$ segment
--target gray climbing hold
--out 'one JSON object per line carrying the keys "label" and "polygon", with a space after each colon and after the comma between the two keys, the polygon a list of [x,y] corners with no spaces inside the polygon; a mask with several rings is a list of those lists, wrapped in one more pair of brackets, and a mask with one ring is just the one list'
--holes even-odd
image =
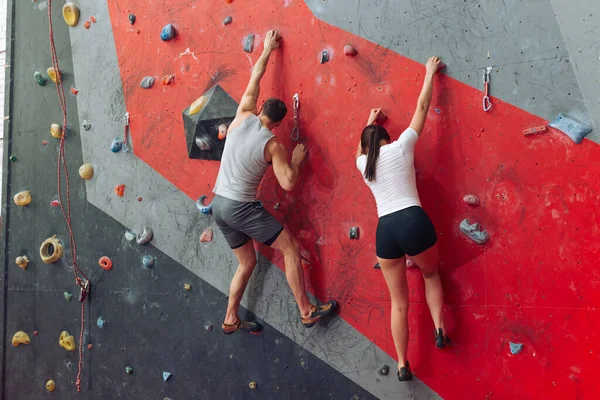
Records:
{"label": "gray climbing hold", "polygon": [[155,77],[151,76],[145,76],[140,83],[140,87],[141,87],[144,89],[148,89],[152,87],[154,85],[155,81]]}
{"label": "gray climbing hold", "polygon": [[521,343],[517,343],[509,342],[511,354],[516,355],[522,352],[524,345]]}
{"label": "gray climbing hold", "polygon": [[253,49],[255,35],[253,34],[248,34],[250,35],[246,36],[244,43],[244,51],[248,53],[252,53]]}
{"label": "gray climbing hold", "polygon": [[153,256],[149,255],[145,255],[142,259],[142,266],[147,269],[148,269],[152,268],[155,264],[155,259]]}
{"label": "gray climbing hold", "polygon": [[227,25],[231,23],[232,21],[232,17],[230,16],[228,16],[224,19],[223,24],[226,25]]}
{"label": "gray climbing hold", "polygon": [[321,51],[320,56],[320,63],[323,64],[329,61],[330,60],[329,53],[327,49],[325,49]]}
{"label": "gray climbing hold", "polygon": [[133,14],[129,14],[128,18],[130,22],[131,26],[132,25],[136,22],[136,16]]}
{"label": "gray climbing hold", "polygon": [[172,374],[170,372],[166,372],[166,371],[162,373],[163,379],[165,382],[170,378]]}
{"label": "gray climbing hold", "polygon": [[73,295],[69,292],[65,291],[64,294],[65,299],[68,301],[70,301],[72,299]]}
{"label": "gray climbing hold", "polygon": [[382,376],[387,376],[389,372],[389,366],[385,364],[378,370],[378,374]]}
{"label": "gray climbing hold", "polygon": [[205,330],[209,332],[212,332],[213,330],[213,325],[209,324],[206,324],[204,327]]}
{"label": "gray climbing hold", "polygon": [[125,233],[125,239],[130,242],[134,241],[136,239],[136,235],[129,231]]}
{"label": "gray climbing hold", "polygon": [[201,151],[209,151],[213,148],[212,147],[210,143],[207,139],[208,138],[196,138],[195,142],[198,147],[199,147]]}
{"label": "gray climbing hold", "polygon": [[549,126],[561,131],[571,138],[576,144],[580,144],[587,135],[592,131],[592,127],[573,118],[561,112],[556,119],[549,124]]}
{"label": "gray climbing hold", "polygon": [[151,228],[147,226],[144,226],[142,232],[137,234],[136,240],[137,244],[138,244],[142,245],[147,243],[151,240],[153,236],[153,232]]}
{"label": "gray climbing hold", "polygon": [[91,128],[91,123],[89,121],[85,120],[84,120],[82,124],[83,129],[87,131],[89,131]]}
{"label": "gray climbing hold", "polygon": [[126,366],[125,370],[127,374],[132,374],[133,372],[133,368],[132,368],[128,366]]}
{"label": "gray climbing hold", "polygon": [[350,239],[358,240],[359,238],[359,228],[357,227],[351,227],[349,230],[349,235]]}
{"label": "gray climbing hold", "polygon": [[477,223],[470,224],[467,218],[460,223],[460,229],[462,233],[478,244],[484,244],[488,241],[489,237],[487,231],[480,231],[480,225]]}
{"label": "gray climbing hold", "polygon": [[103,328],[106,322],[104,318],[101,315],[97,320],[97,325],[99,328]]}

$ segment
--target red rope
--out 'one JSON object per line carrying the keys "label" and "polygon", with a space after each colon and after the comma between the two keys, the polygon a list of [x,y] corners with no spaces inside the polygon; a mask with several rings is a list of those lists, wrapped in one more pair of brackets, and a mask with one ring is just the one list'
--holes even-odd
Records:
{"label": "red rope", "polygon": [[[70,246],[72,250],[72,260],[74,277],[77,285],[81,286],[82,281],[81,276],[90,284],[89,278],[86,275],[77,265],[77,252],[76,243],[71,223],[71,207],[69,176],[68,171],[65,153],[65,136],[67,129],[67,111],[65,94],[55,46],[52,22],[52,0],[48,0],[49,35],[52,64],[56,74],[56,84],[57,92],[63,116],[63,133],[61,137],[57,162],[57,171],[58,191],[59,205],[68,229]],[[77,391],[80,392],[81,388],[81,378],[83,363],[83,341],[85,309],[84,302],[81,302],[81,321],[79,347],[79,351],[78,372],[76,381]],[[63,201],[61,179],[61,170],[64,171],[65,185],[65,189],[67,204],[65,209]]]}

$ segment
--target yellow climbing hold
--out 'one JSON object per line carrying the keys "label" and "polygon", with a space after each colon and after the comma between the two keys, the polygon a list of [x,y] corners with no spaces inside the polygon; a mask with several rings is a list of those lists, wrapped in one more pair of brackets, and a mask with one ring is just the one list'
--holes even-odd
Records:
{"label": "yellow climbing hold", "polygon": [[52,380],[48,380],[46,384],[46,387],[47,391],[52,392],[55,390],[55,382]]}
{"label": "yellow climbing hold", "polygon": [[61,81],[62,77],[62,72],[58,71],[58,75],[54,67],[51,67],[47,69],[47,73],[51,80],[55,83],[57,83]]}
{"label": "yellow climbing hold", "polygon": [[63,131],[62,126],[58,124],[52,124],[50,130],[51,136],[55,138],[59,139],[62,137]]}
{"label": "yellow climbing hold", "polygon": [[189,115],[193,115],[197,113],[202,110],[202,109],[206,104],[208,100],[208,97],[203,95],[193,102],[190,106]]}
{"label": "yellow climbing hold", "polygon": [[17,331],[14,335],[12,339],[12,345],[16,347],[21,344],[30,344],[30,339],[28,335],[28,334],[22,331]]}
{"label": "yellow climbing hold", "polygon": [[94,170],[92,164],[86,163],[79,168],[79,174],[82,178],[86,180],[90,180],[92,178],[94,174]]}
{"label": "yellow climbing hold", "polygon": [[76,347],[75,344],[74,337],[67,332],[68,331],[63,331],[60,336],[59,341],[60,346],[67,350],[68,351],[75,351]]}
{"label": "yellow climbing hold", "polygon": [[16,205],[21,206],[25,206],[31,203],[32,199],[31,193],[29,190],[25,190],[16,194],[13,199]]}
{"label": "yellow climbing hold", "polygon": [[78,23],[80,15],[80,11],[76,4],[71,2],[67,2],[63,7],[62,11],[64,20],[65,20],[66,24],[72,27],[76,26]]}
{"label": "yellow climbing hold", "polygon": [[[63,254],[63,247],[60,241],[56,235],[47,239],[43,242],[40,248],[40,256],[45,264],[50,264],[55,262],[61,258]],[[52,253],[49,251],[52,250]]]}
{"label": "yellow climbing hold", "polygon": [[24,270],[26,269],[29,263],[29,260],[27,256],[18,256],[15,261],[18,266]]}

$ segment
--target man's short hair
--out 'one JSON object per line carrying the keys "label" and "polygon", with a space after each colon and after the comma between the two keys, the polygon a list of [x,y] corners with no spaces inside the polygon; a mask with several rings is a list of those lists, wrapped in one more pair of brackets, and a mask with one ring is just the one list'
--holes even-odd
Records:
{"label": "man's short hair", "polygon": [[276,123],[280,122],[284,118],[287,113],[287,108],[284,102],[276,98],[270,98],[265,101],[262,111],[262,114],[269,118],[270,122]]}

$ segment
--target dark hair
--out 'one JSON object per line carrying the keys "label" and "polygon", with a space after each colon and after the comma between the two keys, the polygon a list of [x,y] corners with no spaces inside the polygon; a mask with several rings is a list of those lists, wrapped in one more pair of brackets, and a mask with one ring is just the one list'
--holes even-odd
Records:
{"label": "dark hair", "polygon": [[376,166],[380,151],[380,140],[385,140],[390,141],[390,137],[386,129],[378,125],[369,125],[363,129],[361,137],[361,146],[363,154],[368,150],[365,170],[364,175],[365,179],[371,182],[375,180],[376,172]]}
{"label": "dark hair", "polygon": [[269,118],[270,122],[276,123],[280,122],[284,118],[287,113],[287,108],[284,102],[278,99],[274,98],[270,98],[265,101],[262,111],[262,114]]}

